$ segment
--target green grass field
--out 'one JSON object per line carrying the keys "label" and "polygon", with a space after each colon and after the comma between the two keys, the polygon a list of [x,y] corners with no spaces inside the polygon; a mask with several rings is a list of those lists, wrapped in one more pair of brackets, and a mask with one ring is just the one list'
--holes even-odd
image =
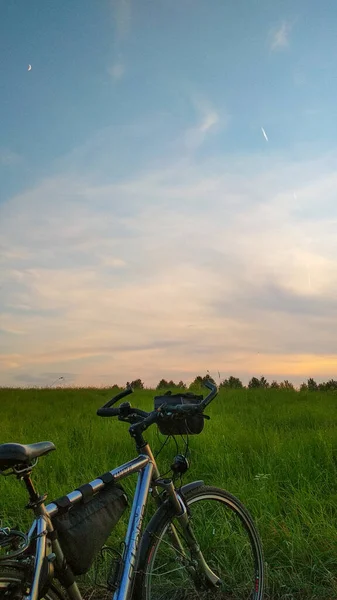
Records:
{"label": "green grass field", "polygon": [[[208,411],[211,417],[201,435],[190,438],[191,468],[185,477],[185,482],[197,479],[226,488],[244,502],[254,517],[262,538],[268,575],[268,598],[337,599],[337,395],[326,393],[301,393],[273,390],[232,390],[220,393]],[[135,452],[125,424],[96,417],[96,409],[110,397],[109,390],[82,389],[29,390],[1,389],[0,394],[1,419],[0,441],[28,443],[51,439],[55,444],[57,451],[41,459],[34,473],[34,479],[40,492],[48,491],[49,500],[68,492],[105,471],[133,457]],[[25,526],[29,515],[24,509],[26,494],[21,484],[11,477],[1,479],[1,518],[12,525]],[[133,394],[132,404],[149,410],[152,406],[153,392],[147,390]],[[176,452],[173,443],[165,448],[159,459],[159,464],[165,472]],[[155,449],[160,446],[156,432],[153,427],[146,436]]]}

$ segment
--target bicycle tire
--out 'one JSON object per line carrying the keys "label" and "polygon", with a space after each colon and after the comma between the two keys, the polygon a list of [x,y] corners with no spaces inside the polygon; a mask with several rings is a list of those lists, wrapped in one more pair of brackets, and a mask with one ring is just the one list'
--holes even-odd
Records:
{"label": "bicycle tire", "polygon": [[[24,598],[26,585],[26,570],[21,564],[16,567],[12,566],[9,567],[5,566],[0,566],[0,599],[4,598],[10,600],[20,600]],[[68,596],[56,587],[53,584],[40,600],[67,600]]]}
{"label": "bicycle tire", "polygon": [[[135,588],[135,596],[140,600],[191,600],[196,598],[218,600],[259,600],[263,599],[264,574],[263,553],[260,538],[251,516],[247,510],[237,498],[228,492],[219,488],[204,485],[188,491],[184,497],[192,518],[191,522],[193,530],[207,563],[223,581],[222,589],[198,589],[184,566],[176,566],[183,561],[178,555],[177,550],[164,538],[172,520],[181,538],[185,541],[176,520],[172,519],[173,511],[167,503],[158,509],[145,530],[142,541],[138,566],[138,576]],[[198,512],[195,508],[206,507],[206,501],[210,502],[215,510],[214,514]],[[244,575],[243,567],[252,569],[247,575],[249,580],[240,583],[239,579]],[[160,548],[163,544],[163,570],[160,570]],[[238,545],[240,532],[244,533],[242,549]],[[237,517],[234,526],[229,523],[229,515]],[[216,530],[221,535],[215,541]],[[242,555],[243,549],[247,550],[247,557]],[[219,506],[225,510],[220,514]],[[220,573],[220,562],[224,564]],[[172,559],[172,570],[169,566]],[[198,530],[200,524],[202,529]],[[214,519],[216,514],[218,519]]]}

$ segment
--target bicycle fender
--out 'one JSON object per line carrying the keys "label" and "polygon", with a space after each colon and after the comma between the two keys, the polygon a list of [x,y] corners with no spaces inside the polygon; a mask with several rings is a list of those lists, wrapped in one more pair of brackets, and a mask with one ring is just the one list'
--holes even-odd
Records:
{"label": "bicycle fender", "polygon": [[192,482],[186,484],[180,488],[179,488],[178,492],[181,492],[183,495],[194,489],[198,487],[204,486],[204,482],[203,480],[200,480]]}

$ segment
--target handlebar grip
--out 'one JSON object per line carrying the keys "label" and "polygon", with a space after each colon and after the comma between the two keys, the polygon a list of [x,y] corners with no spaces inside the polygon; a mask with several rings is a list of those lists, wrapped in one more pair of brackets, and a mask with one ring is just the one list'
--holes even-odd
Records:
{"label": "handlebar grip", "polygon": [[204,382],[205,387],[207,387],[210,391],[210,392],[207,396],[202,402],[201,404],[202,404],[204,408],[215,398],[218,392],[218,389],[216,385],[212,382],[206,379]]}
{"label": "handlebar grip", "polygon": [[205,379],[203,383],[205,387],[207,387],[209,389],[214,391],[217,390],[217,386],[214,383],[207,379]]}
{"label": "handlebar grip", "polygon": [[96,415],[102,417],[108,417],[119,416],[120,414],[120,409],[118,408],[108,408],[102,407],[98,409]]}
{"label": "handlebar grip", "polygon": [[108,401],[102,408],[109,408],[119,400],[133,393],[133,388],[132,390],[131,386],[127,388]]}

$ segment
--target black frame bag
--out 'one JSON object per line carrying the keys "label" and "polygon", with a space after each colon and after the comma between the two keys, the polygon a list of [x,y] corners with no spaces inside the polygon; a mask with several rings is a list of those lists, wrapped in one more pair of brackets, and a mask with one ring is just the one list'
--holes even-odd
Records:
{"label": "black frame bag", "polygon": [[[190,415],[192,416],[183,417],[180,415],[176,415],[172,417],[162,418],[158,421],[158,427],[160,432],[164,435],[193,435],[201,433],[204,427],[204,419],[202,414]],[[154,406],[157,411],[162,405],[168,405],[199,404],[203,399],[203,395],[196,395],[192,393],[186,393],[172,394],[170,391],[165,394],[154,398]]]}
{"label": "black frame bag", "polygon": [[83,500],[69,508],[66,512],[59,514],[52,518],[53,527],[57,530],[60,544],[67,562],[75,575],[83,575],[90,569],[95,557],[108,538],[111,532],[123,514],[128,504],[127,497],[122,487],[113,483],[109,483],[102,490],[87,501]]}

